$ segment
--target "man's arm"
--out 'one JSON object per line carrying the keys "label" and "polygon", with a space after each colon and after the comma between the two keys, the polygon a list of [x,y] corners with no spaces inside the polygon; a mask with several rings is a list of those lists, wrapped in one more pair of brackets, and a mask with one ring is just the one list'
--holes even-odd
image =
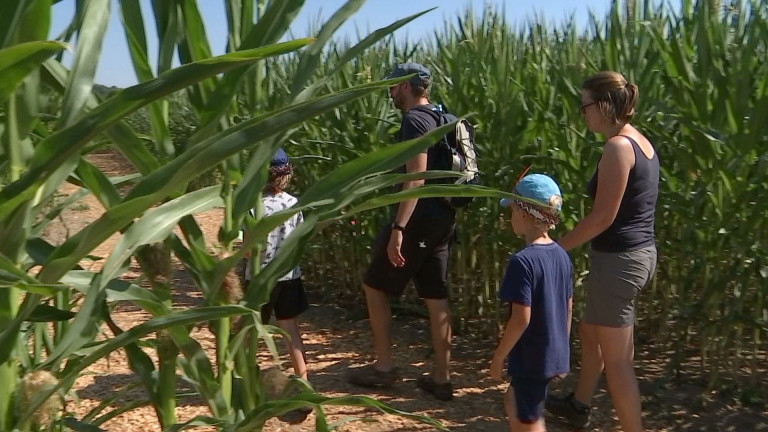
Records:
{"label": "man's arm", "polygon": [[[417,204],[418,199],[412,199],[400,202],[395,220],[395,223],[401,226],[406,226]],[[427,171],[427,153],[421,153],[406,163],[406,173],[415,173]],[[402,190],[418,187],[424,184],[424,179],[404,181]]]}
{"label": "man's arm", "polygon": [[[404,267],[405,261],[400,249],[402,244],[403,235],[403,231],[392,229],[388,249],[388,256],[394,267]],[[394,221],[394,223],[404,228],[408,223],[418,202],[417,198],[400,202]],[[406,163],[406,173],[412,173],[423,172],[427,170],[427,153],[421,153]],[[404,181],[402,190],[405,190],[423,185],[424,179]]]}

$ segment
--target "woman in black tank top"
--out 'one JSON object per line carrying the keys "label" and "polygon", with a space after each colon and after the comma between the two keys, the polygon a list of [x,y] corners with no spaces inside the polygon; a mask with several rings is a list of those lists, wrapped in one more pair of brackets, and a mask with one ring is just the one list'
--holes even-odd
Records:
{"label": "woman in black tank top", "polygon": [[643,431],[640,397],[633,364],[634,351],[633,340],[635,300],[638,293],[650,280],[655,270],[656,256],[654,226],[659,180],[659,159],[653,146],[648,139],[630,124],[639,90],[618,72],[599,72],[585,81],[582,88],[581,111],[589,129],[608,137],[593,177],[587,187],[594,202],[592,211],[558,242],[567,250],[591,242],[590,265],[585,312],[580,325],[582,359],[579,380],[575,392],[563,397],[547,398],[547,408],[552,414],[562,417],[576,427],[587,427],[590,422],[589,404],[601,374],[605,370],[609,390],[623,430],[627,432]]}

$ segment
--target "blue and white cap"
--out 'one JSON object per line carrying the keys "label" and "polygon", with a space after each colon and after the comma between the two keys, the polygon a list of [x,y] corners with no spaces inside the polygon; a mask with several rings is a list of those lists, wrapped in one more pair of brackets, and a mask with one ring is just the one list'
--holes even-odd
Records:
{"label": "blue and white cap", "polygon": [[276,176],[282,176],[292,174],[293,170],[290,160],[286,152],[281,148],[279,148],[271,160],[270,165],[270,171],[271,175]]}
{"label": "blue and white cap", "polygon": [[502,199],[500,203],[503,207],[507,207],[512,204],[517,205],[540,221],[551,224],[557,224],[562,207],[562,195],[559,187],[551,177],[541,174],[529,174],[520,180],[515,187],[513,193],[525,199],[506,198]]}
{"label": "blue and white cap", "polygon": [[290,161],[288,156],[284,149],[279,148],[276,152],[271,161],[270,166],[274,167],[288,165]]}

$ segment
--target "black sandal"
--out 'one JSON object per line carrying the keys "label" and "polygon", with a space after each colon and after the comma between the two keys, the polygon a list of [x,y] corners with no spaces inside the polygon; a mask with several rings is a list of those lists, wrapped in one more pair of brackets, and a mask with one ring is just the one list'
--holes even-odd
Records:
{"label": "black sandal", "polygon": [[453,399],[453,390],[452,383],[448,382],[441,384],[436,383],[430,375],[423,375],[417,379],[416,383],[419,388],[429,393],[433,394],[436,399],[444,401],[449,401]]}
{"label": "black sandal", "polygon": [[376,369],[372,363],[368,365],[348,370],[347,375],[348,382],[352,384],[364,387],[374,388],[378,387],[383,388],[390,388],[395,382],[400,381],[399,368],[395,367],[389,371],[381,371]]}

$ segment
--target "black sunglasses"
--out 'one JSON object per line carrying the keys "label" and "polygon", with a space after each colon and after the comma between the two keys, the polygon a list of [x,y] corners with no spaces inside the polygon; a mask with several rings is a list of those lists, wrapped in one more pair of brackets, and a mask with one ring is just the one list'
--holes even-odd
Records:
{"label": "black sunglasses", "polygon": [[582,114],[586,114],[586,108],[590,106],[598,103],[599,101],[595,100],[597,101],[589,102],[591,103],[581,105],[580,109]]}

